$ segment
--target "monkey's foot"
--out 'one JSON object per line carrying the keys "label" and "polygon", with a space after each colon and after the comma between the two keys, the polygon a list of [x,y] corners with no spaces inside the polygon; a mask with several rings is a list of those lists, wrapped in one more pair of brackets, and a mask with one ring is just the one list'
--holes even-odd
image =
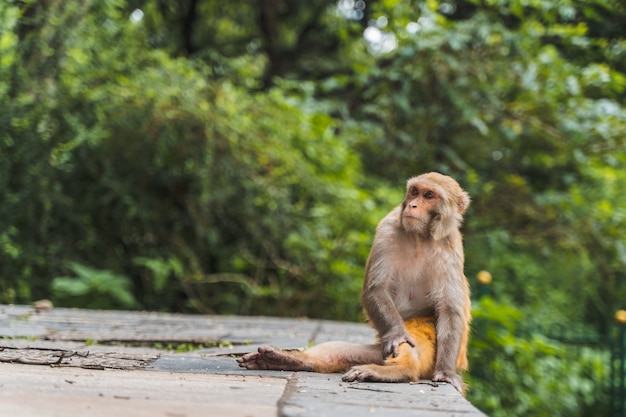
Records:
{"label": "monkey's foot", "polygon": [[305,371],[312,370],[303,361],[295,356],[303,353],[297,350],[283,350],[275,348],[271,346],[260,346],[257,352],[248,353],[237,359],[239,366],[245,368],[252,370],[275,370],[296,371],[300,370]]}
{"label": "monkey's foot", "polygon": [[388,373],[381,372],[382,365],[358,365],[351,368],[341,377],[344,382],[399,382],[406,379],[404,375],[396,373],[393,376]]}
{"label": "monkey's foot", "polygon": [[433,375],[432,381],[437,382],[445,382],[449,383],[456,389],[460,392],[464,393],[463,381],[461,377],[457,373],[453,371],[438,371]]}

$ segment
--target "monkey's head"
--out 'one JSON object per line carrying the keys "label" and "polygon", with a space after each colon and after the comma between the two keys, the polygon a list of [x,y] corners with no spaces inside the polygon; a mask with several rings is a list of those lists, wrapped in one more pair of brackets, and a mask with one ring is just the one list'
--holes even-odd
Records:
{"label": "monkey's head", "polygon": [[462,215],[470,204],[470,199],[468,195],[455,180],[450,177],[435,172],[431,172],[408,179],[406,195],[402,204],[401,219],[402,226],[407,232],[416,233],[424,237],[431,237],[435,240],[440,240],[458,231],[462,221]]}

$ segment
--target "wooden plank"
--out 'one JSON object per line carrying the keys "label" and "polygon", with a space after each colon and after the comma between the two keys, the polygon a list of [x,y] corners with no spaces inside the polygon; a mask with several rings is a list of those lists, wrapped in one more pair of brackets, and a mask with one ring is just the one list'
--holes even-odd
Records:
{"label": "wooden plank", "polygon": [[0,362],[36,365],[47,365],[61,367],[77,367],[89,369],[119,369],[128,370],[145,368],[154,362],[161,355],[141,354],[134,354],[110,352],[72,351],[52,349],[24,348],[13,348],[0,346]]}

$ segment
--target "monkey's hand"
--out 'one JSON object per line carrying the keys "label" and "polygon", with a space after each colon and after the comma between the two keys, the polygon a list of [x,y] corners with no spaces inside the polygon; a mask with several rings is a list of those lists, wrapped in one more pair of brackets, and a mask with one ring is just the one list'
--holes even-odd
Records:
{"label": "monkey's hand", "polygon": [[463,394],[463,383],[462,379],[455,371],[449,370],[445,370],[443,371],[436,371],[432,379],[435,382],[445,382],[449,383],[456,389]]}
{"label": "monkey's hand", "polygon": [[387,359],[392,354],[394,358],[398,356],[398,350],[400,345],[404,343],[408,343],[412,347],[416,347],[414,342],[406,331],[405,326],[396,326],[381,336],[382,342],[382,353],[383,359]]}

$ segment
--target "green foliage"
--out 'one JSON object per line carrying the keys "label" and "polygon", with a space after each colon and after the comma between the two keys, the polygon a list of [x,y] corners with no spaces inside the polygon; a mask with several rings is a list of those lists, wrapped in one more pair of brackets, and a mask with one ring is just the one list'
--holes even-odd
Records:
{"label": "green foliage", "polygon": [[[360,146],[366,164],[376,175],[395,178],[398,166],[416,166],[423,170],[437,169],[463,179],[474,200],[466,227],[467,269],[469,276],[486,267],[495,274],[494,292],[548,318],[561,312],[570,320],[606,320],[620,304],[615,295],[623,295],[624,281],[619,271],[624,267],[611,244],[622,245],[613,233],[606,243],[605,225],[620,223],[618,196],[609,190],[603,195],[607,166],[623,166],[624,111],[611,92],[621,91],[621,73],[613,74],[614,68],[569,60],[561,43],[556,46],[533,33],[538,30],[549,32],[551,41],[572,42],[601,42],[574,19],[542,20],[553,8],[548,3],[521,9],[525,18],[515,25],[498,14],[520,16],[519,5],[495,2],[453,23],[433,11],[440,6],[434,2],[421,10],[419,37],[408,33],[406,2],[380,4],[380,13],[390,17],[384,31],[397,34],[398,48],[392,57],[364,72],[359,88],[370,101],[356,109],[355,116],[365,120],[380,120],[374,138],[366,137]],[[588,299],[586,307],[572,312],[570,299]],[[608,89],[596,100],[597,88]],[[601,239],[605,244],[591,243],[588,239]],[[607,213],[603,221],[597,215]],[[579,198],[574,202],[573,190]]]}
{"label": "green foliage", "polygon": [[71,263],[67,267],[76,275],[72,277],[57,277],[52,280],[51,290],[55,300],[62,304],[85,308],[132,308],[138,306],[130,290],[130,281],[127,277],[115,274],[106,270],[98,270],[75,263]]}
{"label": "green foliage", "polygon": [[[502,303],[477,305],[471,395],[484,409],[509,415],[543,413],[580,415],[598,399],[605,372],[600,365],[603,353],[585,349],[571,351],[537,336],[527,339],[515,335],[521,321],[607,323],[626,298],[625,196],[626,11],[620,2],[527,0],[387,1],[347,2],[310,1],[252,2],[121,0],[74,2],[32,0],[0,2],[0,303],[24,303],[49,296],[58,304],[237,314],[303,315],[339,319],[360,319],[359,297],[363,268],[377,221],[400,201],[405,178],[432,169],[455,176],[473,198],[464,228],[467,274],[473,282],[476,271],[489,270],[495,278],[490,290]],[[545,400],[559,391],[559,405]]]}
{"label": "green foliage", "polygon": [[192,343],[156,343],[151,346],[152,348],[156,349],[172,351],[176,353],[186,353],[201,349],[209,348],[214,347],[220,347],[230,346],[229,342],[216,343],[211,344],[199,343],[200,344]]}
{"label": "green foliage", "polygon": [[584,347],[574,347],[557,343],[539,335],[523,338],[518,336],[528,326],[529,321],[520,310],[494,301],[489,297],[484,297],[473,307],[474,334],[469,347],[471,370],[468,381],[470,387],[468,399],[488,415],[497,417],[515,415],[553,416],[585,415],[583,410],[589,410],[590,414],[604,415],[608,403],[609,351]]}
{"label": "green foliage", "polygon": [[[20,187],[8,184],[9,205],[4,209],[12,226],[3,236],[5,250],[16,258],[5,273],[18,283],[30,281],[33,275],[54,275],[66,260],[122,272],[132,280],[133,292],[143,308],[231,313],[308,314],[330,317],[357,317],[359,277],[378,213],[374,200],[354,187],[361,170],[358,157],[350,151],[351,137],[336,135],[338,123],[310,99],[305,86],[291,85],[287,94],[276,88],[267,94],[251,93],[229,82],[209,83],[203,67],[144,48],[146,33],[119,18],[119,10],[105,5],[94,6],[91,14],[75,16],[71,5],[57,5],[60,17],[67,16],[71,34],[55,52],[64,69],[48,80],[51,87],[48,101],[38,106],[46,138],[17,178],[26,182],[32,172],[40,186]],[[5,140],[13,155],[29,154],[38,137],[26,129],[10,133],[27,141]],[[48,244],[43,248],[27,237],[27,224],[36,216],[42,219],[35,236]],[[19,94],[29,94],[40,87],[22,80]],[[28,299],[31,294],[11,295],[12,282],[3,299]],[[108,16],[109,24],[102,26],[94,21],[100,13]],[[36,77],[40,68],[21,68]],[[39,39],[32,37],[26,45],[39,46]],[[123,49],[118,47],[118,39],[127,39]],[[20,166],[9,161],[11,169],[19,171]],[[31,286],[35,294],[47,291]]]}

